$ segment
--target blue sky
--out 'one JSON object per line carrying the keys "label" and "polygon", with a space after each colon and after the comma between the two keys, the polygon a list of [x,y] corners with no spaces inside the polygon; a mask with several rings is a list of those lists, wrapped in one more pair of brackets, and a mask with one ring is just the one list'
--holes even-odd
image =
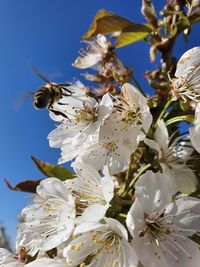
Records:
{"label": "blue sky", "polygon": [[[6,227],[9,236],[14,244],[17,220],[17,215],[30,199],[29,194],[9,191],[2,180],[6,178],[13,184],[23,180],[43,177],[30,160],[30,156],[33,155],[44,161],[56,163],[59,155],[59,150],[49,149],[47,138],[48,133],[54,129],[54,122],[50,120],[47,110],[38,111],[33,108],[31,98],[26,101],[16,110],[16,104],[21,95],[25,92],[35,91],[42,83],[39,77],[31,71],[30,64],[34,64],[52,79],[58,82],[69,81],[76,77],[84,81],[80,75],[81,71],[72,67],[71,64],[75,59],[82,44],[80,44],[81,37],[87,30],[94,16],[98,10],[103,8],[138,22],[144,22],[140,10],[141,0],[123,0],[75,0],[71,1],[63,0],[28,0],[0,0],[0,7],[0,119],[1,123],[0,138],[0,220]],[[149,63],[149,46],[142,41],[118,50],[120,57],[127,66],[133,66],[135,70],[135,76],[148,93],[148,86],[143,76],[145,70],[153,69],[155,65]],[[182,36],[178,40],[175,52],[178,57],[189,48],[199,45],[200,26],[195,24],[189,43],[184,43]],[[158,9],[166,1],[155,1]]]}

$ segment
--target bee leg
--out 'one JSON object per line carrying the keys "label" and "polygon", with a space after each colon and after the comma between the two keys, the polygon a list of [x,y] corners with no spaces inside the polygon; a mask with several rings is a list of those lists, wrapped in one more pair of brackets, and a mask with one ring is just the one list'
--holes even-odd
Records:
{"label": "bee leg", "polygon": [[[59,83],[58,85],[62,87],[62,89],[66,91],[71,95],[74,93],[72,92],[68,89],[66,88],[69,86],[71,86],[71,84],[67,83]],[[70,95],[63,94],[63,95],[68,96]]]}
{"label": "bee leg", "polygon": [[70,96],[75,92],[69,92],[69,94],[62,93],[62,96]]}
{"label": "bee leg", "polygon": [[62,116],[70,121],[69,117],[65,114],[59,111],[55,110],[54,109],[50,107],[49,110],[54,113],[54,114],[60,116],[58,115]]}
{"label": "bee leg", "polygon": [[73,84],[65,83],[58,83],[59,86],[64,87],[71,86]]}

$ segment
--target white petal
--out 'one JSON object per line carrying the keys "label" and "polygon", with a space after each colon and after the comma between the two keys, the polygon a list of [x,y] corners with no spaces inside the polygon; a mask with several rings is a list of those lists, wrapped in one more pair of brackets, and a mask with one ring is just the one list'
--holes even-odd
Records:
{"label": "white petal", "polygon": [[98,184],[100,183],[101,177],[97,170],[90,165],[85,163],[79,159],[76,159],[71,165],[71,167],[73,167],[76,173],[79,177],[93,181]]}
{"label": "white petal", "polygon": [[106,164],[108,159],[107,158],[105,154],[105,151],[101,149],[100,145],[97,143],[96,145],[92,145],[86,149],[79,152],[79,156],[82,161],[86,163],[91,165],[92,166],[97,170],[101,170]]}
{"label": "white petal", "polygon": [[99,103],[98,118],[100,120],[104,120],[112,113],[113,107],[113,103],[111,97],[110,98],[109,94],[105,94],[102,98],[101,102]]}
{"label": "white petal", "polygon": [[192,197],[183,197],[179,199],[178,199],[176,203],[176,206],[177,208],[174,213],[177,224],[181,225],[183,229],[193,229],[196,231],[200,231],[200,200],[196,198]]}
{"label": "white petal", "polygon": [[33,203],[22,210],[22,215],[24,219],[24,223],[19,224],[17,240],[17,246],[25,246],[29,254],[33,256],[39,250],[46,251],[51,249],[57,246],[68,239],[72,232],[74,227],[76,214],[74,200],[71,193],[68,190],[64,183],[59,180],[55,178],[49,178],[44,180],[43,180],[37,188],[37,194]]}
{"label": "white petal", "polygon": [[151,171],[147,171],[146,173],[142,175],[136,183],[135,186],[136,191],[135,192],[136,197],[137,197],[142,204],[144,211],[146,214],[150,214],[154,211],[158,209],[159,210],[165,207],[171,200],[174,191],[172,190],[174,186],[170,178],[165,174],[159,173],[160,172],[154,173]]}
{"label": "white petal", "polygon": [[191,169],[185,166],[181,167],[182,166],[177,166],[169,168],[166,164],[162,164],[162,166],[164,173],[173,179],[173,180],[175,184],[174,190],[175,189],[174,193],[178,192],[177,191],[187,194],[189,194],[195,191],[197,186],[198,182],[197,178],[194,173]]}
{"label": "white petal", "polygon": [[143,207],[139,200],[136,197],[136,199],[132,205],[127,215],[126,224],[130,233],[131,234],[133,238],[138,234],[144,225],[144,212]]}
{"label": "white petal", "polygon": [[146,98],[141,94],[135,86],[129,83],[126,83],[122,85],[122,89],[121,89],[125,97],[128,101],[132,101],[134,103],[138,103],[139,101],[140,100],[144,102],[146,102]]}
{"label": "white petal", "polygon": [[175,76],[179,78],[180,77],[185,73],[185,69],[186,70],[192,66],[199,66],[200,62],[200,47],[195,47],[191,49],[190,49],[183,54],[179,60],[177,64],[177,68],[175,74]]}
{"label": "white petal", "polygon": [[79,225],[77,225],[74,231],[75,235],[83,234],[87,232],[90,232],[97,229],[105,228],[105,226],[100,223],[96,222],[87,222],[83,223]]}
{"label": "white petal", "polygon": [[151,148],[157,151],[157,152],[161,152],[161,150],[159,144],[153,140],[148,138],[145,138],[144,141],[144,143],[150,147]]}
{"label": "white petal", "polygon": [[[170,247],[168,243],[166,242],[164,242],[166,246],[166,247],[170,248],[171,252],[173,253],[175,257],[173,257],[168,253],[166,251],[165,256],[167,261],[169,265],[169,267],[173,266],[174,267],[199,267],[200,257],[200,252],[198,247],[197,244],[196,244],[188,238],[185,240],[182,238],[176,237],[176,241],[173,243],[177,243],[176,248],[173,246]],[[158,267],[160,266],[155,266]],[[176,260],[175,258],[176,256]]]}
{"label": "white petal", "polygon": [[156,141],[159,145],[164,151],[167,150],[169,142],[169,137],[167,129],[163,120],[159,120],[158,123],[158,125],[155,132],[155,139]]}
{"label": "white petal", "polygon": [[16,256],[12,253],[6,249],[2,248],[0,248],[0,266],[3,267],[23,267],[26,265],[18,260],[20,259],[17,259],[17,256]]}
{"label": "white petal", "polygon": [[81,224],[89,222],[99,222],[104,216],[109,206],[107,205],[101,205],[97,203],[93,203],[95,204],[92,204],[84,210],[84,211],[80,217],[77,217],[76,222],[76,224]]}
{"label": "white petal", "polygon": [[67,260],[63,259],[54,258],[56,259],[47,258],[39,258],[41,259],[37,259],[32,262],[29,263],[24,266],[29,267],[66,267],[66,261]]}
{"label": "white petal", "polygon": [[107,38],[102,34],[98,34],[97,37],[97,43],[98,43],[100,47],[104,49],[104,52],[106,52],[109,46],[108,43],[109,45]]}
{"label": "white petal", "polygon": [[120,236],[121,236],[123,239],[128,240],[128,235],[127,231],[123,225],[118,221],[116,219],[110,218],[104,218],[105,221],[108,226],[109,227]]}
{"label": "white petal", "polygon": [[135,238],[132,242],[132,244],[136,252],[139,259],[143,265],[143,266],[148,267],[175,267],[170,265],[169,265],[166,259],[165,255],[162,251],[155,243],[145,244],[145,242],[143,238],[141,237],[137,237],[139,238]]}
{"label": "white petal", "polygon": [[93,252],[95,252],[95,248],[98,247],[92,241],[92,233],[84,233],[84,234],[79,236],[72,240],[69,245],[65,248],[63,254],[65,258],[66,256],[67,266],[77,266],[83,262],[84,262],[85,258]]}
{"label": "white petal", "polygon": [[98,63],[101,59],[101,54],[95,54],[87,53],[87,55],[83,57],[78,57],[72,65],[73,66],[80,69],[90,68],[91,67]]}
{"label": "white petal", "polygon": [[63,182],[56,178],[47,178],[49,179],[42,180],[38,186],[37,189],[37,193],[41,196],[46,198],[44,199],[55,198],[59,198],[63,200],[63,201],[70,202],[73,206],[74,200],[71,194],[64,185]]}
{"label": "white petal", "polygon": [[104,197],[107,202],[110,202],[113,197],[114,193],[114,185],[113,181],[111,177],[102,177],[100,183],[102,188],[102,192]]}
{"label": "white petal", "polygon": [[123,258],[122,265],[121,263],[120,267],[137,267],[138,265],[138,256],[136,254],[135,249],[129,244],[131,243],[125,242],[123,239],[121,242],[121,247]]}

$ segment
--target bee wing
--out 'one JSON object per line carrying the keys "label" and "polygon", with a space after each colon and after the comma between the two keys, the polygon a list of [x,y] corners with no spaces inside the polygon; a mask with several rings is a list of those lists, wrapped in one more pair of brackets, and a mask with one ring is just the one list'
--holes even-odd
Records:
{"label": "bee wing", "polygon": [[15,109],[18,110],[21,106],[27,99],[27,98],[35,96],[34,95],[34,93],[32,92],[26,92],[22,94],[21,95],[16,101],[15,104]]}
{"label": "bee wing", "polygon": [[31,66],[30,64],[31,68],[33,71],[34,72],[43,80],[48,83],[52,83],[51,82],[46,75],[45,75],[40,71],[33,65],[31,63]]}

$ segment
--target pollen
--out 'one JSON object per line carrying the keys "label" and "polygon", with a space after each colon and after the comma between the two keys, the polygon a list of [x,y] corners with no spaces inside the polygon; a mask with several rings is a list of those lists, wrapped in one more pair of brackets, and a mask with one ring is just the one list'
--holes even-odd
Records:
{"label": "pollen", "polygon": [[85,103],[83,103],[83,107],[81,108],[77,108],[75,111],[76,115],[75,116],[74,121],[78,123],[83,122],[96,122],[98,118],[98,109],[90,106]]}
{"label": "pollen", "polygon": [[82,241],[80,244],[76,245],[71,245],[70,248],[72,250],[76,250],[77,251],[81,250],[82,246],[83,248],[84,243]]}
{"label": "pollen", "polygon": [[110,151],[110,152],[114,152],[118,147],[114,141],[111,142],[102,144],[102,148],[103,148]]}
{"label": "pollen", "polygon": [[140,109],[133,106],[132,108],[126,109],[122,112],[122,122],[125,124],[125,128],[130,126],[133,125],[137,126],[138,125],[142,124],[141,117]]}
{"label": "pollen", "polygon": [[67,264],[72,264],[73,261],[71,260],[73,259],[67,258],[66,259]]}

